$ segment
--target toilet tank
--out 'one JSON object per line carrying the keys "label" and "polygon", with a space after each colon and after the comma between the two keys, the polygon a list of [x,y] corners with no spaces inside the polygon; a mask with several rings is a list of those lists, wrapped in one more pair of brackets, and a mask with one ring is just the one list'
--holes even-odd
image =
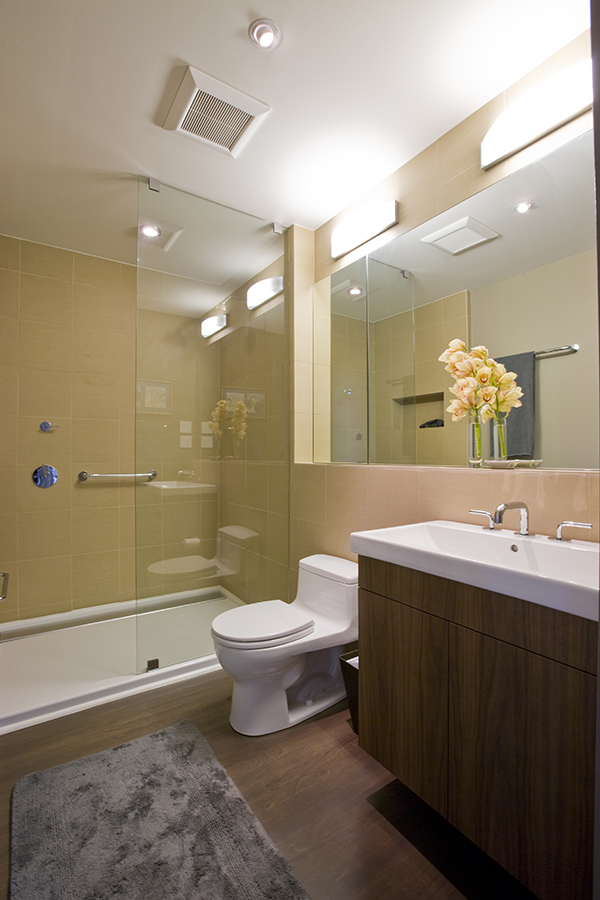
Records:
{"label": "toilet tank", "polygon": [[294,603],[323,616],[337,621],[349,623],[358,617],[358,564],[349,560],[322,554],[318,554],[300,560],[298,590]]}

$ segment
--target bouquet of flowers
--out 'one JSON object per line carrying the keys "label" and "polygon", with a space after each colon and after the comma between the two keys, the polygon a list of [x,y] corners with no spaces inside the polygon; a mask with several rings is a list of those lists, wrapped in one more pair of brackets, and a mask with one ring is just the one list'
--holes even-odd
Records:
{"label": "bouquet of flowers", "polygon": [[220,439],[222,436],[222,422],[227,416],[227,402],[224,400],[219,400],[211,415],[211,422],[207,423],[209,428],[212,432],[215,439]]}
{"label": "bouquet of flowers", "polygon": [[232,419],[230,429],[237,439],[242,439],[246,436],[247,426],[246,418],[247,416],[247,408],[242,400],[237,402],[232,415]]}
{"label": "bouquet of flowers", "polygon": [[[457,421],[470,414],[475,422],[477,456],[481,457],[481,425],[493,419],[502,424],[512,408],[521,406],[520,398],[524,394],[516,383],[516,373],[506,371],[505,366],[490,357],[488,349],[483,345],[467,350],[465,342],[456,338],[450,342],[448,349],[439,357],[439,361],[446,363],[446,370],[455,378],[455,385],[449,389],[456,396],[446,411],[452,413],[452,420]],[[501,453],[506,456],[504,429],[500,428]]]}

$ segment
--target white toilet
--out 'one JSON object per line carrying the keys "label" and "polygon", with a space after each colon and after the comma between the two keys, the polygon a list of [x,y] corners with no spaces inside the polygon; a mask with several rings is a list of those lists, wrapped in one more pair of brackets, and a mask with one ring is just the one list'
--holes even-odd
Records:
{"label": "white toilet", "polygon": [[230,723],[237,732],[247,735],[262,735],[285,729],[324,710],[346,696],[339,660],[343,645],[358,639],[358,565],[351,561],[327,555],[314,555],[300,561],[298,591],[292,604],[272,600],[237,607],[220,614],[213,620],[212,635],[217,657],[222,667],[234,680]]}

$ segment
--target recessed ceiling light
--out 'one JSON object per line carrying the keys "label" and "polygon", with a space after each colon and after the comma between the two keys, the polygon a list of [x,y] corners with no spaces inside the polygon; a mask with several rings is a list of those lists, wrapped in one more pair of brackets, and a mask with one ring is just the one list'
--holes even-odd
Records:
{"label": "recessed ceiling light", "polygon": [[348,289],[348,294],[355,299],[356,299],[363,294],[363,290],[361,287],[357,286],[353,286]]}
{"label": "recessed ceiling light", "polygon": [[147,224],[141,227],[141,232],[145,237],[150,238],[155,238],[161,236],[161,230],[155,225]]}
{"label": "recessed ceiling light", "polygon": [[273,49],[278,43],[280,39],[280,31],[277,25],[270,19],[265,18],[256,20],[250,25],[248,33],[250,38],[254,45],[264,50]]}
{"label": "recessed ceiling light", "polygon": [[522,201],[516,204],[514,208],[517,213],[523,214],[529,211],[533,206],[532,202],[528,201]]}

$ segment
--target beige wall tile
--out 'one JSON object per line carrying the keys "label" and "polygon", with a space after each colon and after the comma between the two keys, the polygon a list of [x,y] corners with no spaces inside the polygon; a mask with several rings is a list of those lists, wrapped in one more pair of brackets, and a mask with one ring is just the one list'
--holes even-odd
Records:
{"label": "beige wall tile", "polygon": [[18,370],[16,366],[0,366],[0,382],[3,388],[0,394],[0,415],[4,417],[16,415],[18,410]]}
{"label": "beige wall tile", "polygon": [[40,422],[46,420],[50,421],[62,417],[70,417],[72,409],[71,398],[71,372],[43,371],[36,367],[28,369],[22,367],[19,372],[19,391],[18,395],[19,413],[24,416],[32,416],[39,417]]}
{"label": "beige wall tile", "polygon": [[78,328],[99,331],[134,334],[136,322],[136,296],[118,289],[76,284],[73,291],[73,325]]}
{"label": "beige wall tile", "polygon": [[10,237],[4,235],[0,235],[0,268],[5,268],[15,270],[19,270],[20,266],[20,247],[21,243],[18,239]]}
{"label": "beige wall tile", "polygon": [[77,554],[91,553],[106,550],[119,549],[119,511],[115,508],[105,508],[107,509],[77,510],[72,511],[72,535],[71,539],[72,553]]}
{"label": "beige wall tile", "polygon": [[103,604],[112,602],[119,589],[120,581],[120,555],[118,550],[95,552],[72,556],[73,588],[73,609],[83,608],[90,605]]}
{"label": "beige wall tile", "polygon": [[73,278],[73,260],[74,254],[70,251],[60,249],[41,244],[25,241],[21,241],[21,272],[35,275],[44,276],[70,282]]}
{"label": "beige wall tile", "polygon": [[42,615],[60,612],[68,612],[71,608],[71,556],[59,556],[49,559],[39,559],[19,562],[19,607],[22,615]]}
{"label": "beige wall tile", "polygon": [[0,319],[0,358],[5,366],[17,366],[19,362],[19,325],[17,319],[8,318]]}
{"label": "beige wall tile", "polygon": [[82,254],[74,253],[74,273],[73,278],[76,285],[89,285],[94,287],[117,291],[121,291],[121,263]]}
{"label": "beige wall tile", "polygon": [[109,472],[116,472],[119,461],[119,421],[112,419],[82,419],[77,420],[73,430],[72,443],[73,460],[76,464],[79,460],[86,471],[95,471],[96,465],[101,472],[103,467],[110,466]]}
{"label": "beige wall tile", "polygon": [[293,465],[291,471],[291,498],[290,515],[295,518],[322,524],[327,524],[327,467],[318,465]]}
{"label": "beige wall tile", "polygon": [[73,297],[73,287],[71,281],[63,281],[47,277],[30,275],[23,273],[20,278],[20,320],[71,327],[72,323]]}
{"label": "beige wall tile", "polygon": [[85,329],[73,328],[73,357],[72,368],[73,372],[101,375],[111,375],[121,370],[121,353],[120,344],[112,334]]}
{"label": "beige wall tile", "polygon": [[[71,515],[70,510],[60,510],[25,512],[20,513],[18,527],[19,554],[21,560],[48,558],[68,555],[71,551]],[[52,489],[38,493],[51,493]]]}
{"label": "beige wall tile", "polygon": [[17,318],[19,314],[19,272],[0,268],[0,316],[7,318]]}
{"label": "beige wall tile", "polygon": [[71,371],[72,360],[71,341],[72,343],[71,329],[63,326],[21,321],[19,331],[19,362],[22,367],[67,372]]}

